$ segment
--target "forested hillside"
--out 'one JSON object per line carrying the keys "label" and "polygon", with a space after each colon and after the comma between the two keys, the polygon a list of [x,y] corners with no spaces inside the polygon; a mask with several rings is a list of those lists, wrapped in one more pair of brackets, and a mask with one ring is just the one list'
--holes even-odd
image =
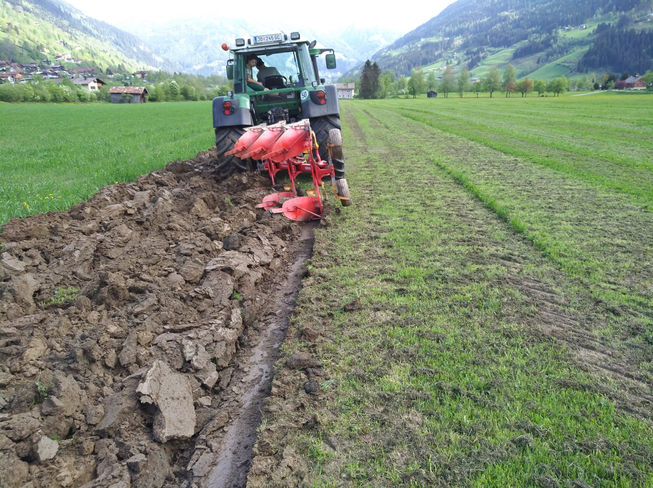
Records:
{"label": "forested hillside", "polygon": [[378,52],[373,58],[383,70],[389,69],[398,74],[409,74],[413,68],[424,67],[438,68],[448,64],[467,65],[473,74],[484,75],[491,65],[513,63],[521,77],[537,72],[543,78],[586,72],[591,70],[643,72],[653,67],[653,3],[649,0],[581,0],[574,2],[563,0],[459,0],[436,17],[394,42],[391,46]]}
{"label": "forested hillside", "polygon": [[155,56],[137,37],[103,22],[87,17],[76,9],[64,3],[53,0],[1,0],[0,5],[0,60],[5,60],[23,63],[38,62],[44,59],[54,60],[58,57],[72,59],[85,65],[91,65],[103,70],[110,69],[125,71],[154,66],[165,67],[165,61]]}

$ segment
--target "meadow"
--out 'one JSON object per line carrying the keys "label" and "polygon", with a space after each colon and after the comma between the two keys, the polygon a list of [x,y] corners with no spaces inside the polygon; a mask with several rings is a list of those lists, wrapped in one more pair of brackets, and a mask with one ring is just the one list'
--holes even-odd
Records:
{"label": "meadow", "polygon": [[[274,458],[281,468],[260,470],[270,485],[345,486],[653,486],[653,139],[653,96],[597,94],[589,96],[464,98],[351,101],[341,103],[347,176],[355,205],[340,210],[332,203],[327,223],[316,231],[315,248],[286,339],[256,451],[265,464]],[[13,121],[0,127],[1,221],[33,212],[65,208],[107,184],[126,181],[175,159],[186,159],[213,145],[209,103],[183,103],[139,106],[0,106],[0,118]],[[305,373],[283,369],[284,360],[297,351],[307,352],[322,364],[317,393],[305,394]]]}
{"label": "meadow", "polygon": [[[299,351],[309,353],[324,364],[319,398],[273,395],[259,437],[261,459],[280,457],[279,470],[292,460],[294,471],[273,482],[318,486],[653,486],[653,278],[653,215],[651,211],[651,119],[653,97],[591,95],[586,97],[486,99],[464,98],[373,101],[343,103],[344,133],[349,185],[356,205],[329,217],[329,226],[318,231],[314,254],[284,346],[284,359]],[[272,391],[301,391],[306,379],[304,374],[283,372]]]}
{"label": "meadow", "polygon": [[22,217],[50,210],[63,210],[80,201],[85,200],[104,186],[118,182],[133,181],[140,175],[163,167],[167,162],[178,159],[189,159],[214,144],[210,102],[135,105],[91,104],[0,104],[0,226],[12,217]]}

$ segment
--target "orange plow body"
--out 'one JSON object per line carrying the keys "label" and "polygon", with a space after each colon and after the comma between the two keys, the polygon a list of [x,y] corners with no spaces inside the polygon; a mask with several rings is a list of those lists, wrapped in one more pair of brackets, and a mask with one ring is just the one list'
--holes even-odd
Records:
{"label": "orange plow body", "polygon": [[[331,158],[327,161],[320,159],[315,136],[308,119],[293,123],[279,122],[269,126],[264,124],[247,129],[234,145],[234,149],[226,154],[233,154],[242,159],[250,158],[262,161],[274,185],[276,173],[286,170],[292,183],[292,192],[275,193],[265,197],[259,207],[274,213],[282,213],[289,219],[303,221],[321,219],[323,214],[323,199],[327,198],[320,193],[323,178],[330,177],[337,196],[335,173]],[[297,196],[295,181],[298,175],[305,172],[310,172],[313,180],[313,196]]]}

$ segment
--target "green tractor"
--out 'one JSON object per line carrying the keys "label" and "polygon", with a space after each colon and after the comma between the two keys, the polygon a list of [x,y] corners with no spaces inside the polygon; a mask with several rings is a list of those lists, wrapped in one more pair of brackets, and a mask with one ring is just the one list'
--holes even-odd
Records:
{"label": "green tractor", "polygon": [[328,69],[337,68],[334,50],[315,48],[316,41],[303,40],[298,32],[288,34],[278,33],[256,36],[250,39],[238,38],[231,49],[225,42],[221,48],[230,51],[231,56],[226,65],[227,78],[233,81],[233,91],[213,99],[213,124],[215,129],[219,174],[224,177],[238,170],[250,170],[255,168],[255,162],[224,154],[232,149],[236,141],[243,135],[245,128],[262,124],[272,124],[282,121],[290,123],[308,118],[319,147],[318,151],[321,158],[327,160],[329,153],[334,166],[337,184],[346,186],[344,162],[342,154],[341,124],[338,99],[335,85],[328,85],[318,72],[318,58],[325,52],[325,64]]}

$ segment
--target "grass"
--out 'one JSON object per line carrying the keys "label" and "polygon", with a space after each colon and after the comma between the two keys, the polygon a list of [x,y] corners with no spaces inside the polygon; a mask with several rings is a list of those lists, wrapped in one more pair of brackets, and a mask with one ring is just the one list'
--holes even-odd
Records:
{"label": "grass", "polygon": [[213,143],[210,103],[190,103],[129,105],[97,104],[93,105],[23,104],[0,104],[0,118],[5,122],[0,127],[0,226],[12,217],[22,217],[51,210],[62,210],[88,198],[104,186],[118,182],[133,181],[140,175],[162,167],[171,160],[192,158],[198,152],[210,148]]}
{"label": "grass", "polygon": [[[623,308],[639,312],[630,326],[644,331],[635,337],[648,341],[652,339],[650,308],[651,304],[650,269],[653,252],[653,163],[649,156],[653,153],[653,143],[643,135],[653,127],[644,114],[651,108],[652,98],[601,97],[590,102],[581,97],[567,97],[557,100],[537,99],[525,104],[517,100],[491,105],[488,99],[473,107],[474,99],[465,104],[450,101],[424,109],[396,102],[383,117],[392,118],[399,114],[406,120],[414,120],[443,132],[437,135],[445,147],[433,158],[435,162],[525,236],[573,277],[580,279],[592,290],[596,299],[607,302],[617,311]],[[466,147],[464,160],[446,149],[447,145],[458,146],[460,137],[480,143]],[[626,113],[622,121],[613,113],[616,105]],[[428,131],[422,131],[422,138],[430,137]],[[558,116],[561,122],[551,123]]]}
{"label": "grass", "polygon": [[[443,103],[420,100],[345,103],[343,107],[348,179],[355,205],[330,218],[330,226],[319,231],[310,267],[284,347],[284,355],[307,350],[324,364],[323,382],[332,382],[316,399],[302,394],[303,373],[280,370],[275,389],[287,392],[271,400],[259,441],[264,456],[277,456],[281,467],[292,458],[293,472],[282,477],[273,468],[266,474],[271,485],[348,486],[647,486],[653,484],[653,427],[646,402],[637,410],[635,390],[650,396],[653,379],[651,343],[644,332],[651,326],[651,214],[645,194],[630,191],[650,168],[632,161],[619,166],[623,175],[631,174],[632,185],[617,189],[592,176],[596,168],[567,169],[570,159],[559,158],[560,167],[540,163],[510,150],[525,151],[521,135],[551,128],[540,144],[556,140],[557,124],[572,124],[594,110],[573,130],[580,149],[606,126],[632,123],[649,109],[619,105],[623,117],[609,112],[607,99],[574,103],[571,99],[467,101],[454,98]],[[632,390],[591,358],[587,344],[609,355],[606,367],[630,363],[629,373],[642,382]],[[502,129],[513,120],[513,142],[503,139],[502,151],[485,142],[494,140],[491,127]],[[604,288],[623,293],[619,309],[596,298]],[[619,163],[594,153],[594,166]],[[303,329],[317,329],[321,337],[309,341]],[[307,429],[306,415],[314,415],[320,425]],[[357,298],[361,307],[344,307]],[[613,122],[600,121],[602,112]]]}
{"label": "grass", "polygon": [[55,292],[54,296],[48,300],[41,303],[41,306],[46,307],[52,305],[58,304],[58,305],[71,303],[78,297],[79,289],[72,287],[58,287]]}

